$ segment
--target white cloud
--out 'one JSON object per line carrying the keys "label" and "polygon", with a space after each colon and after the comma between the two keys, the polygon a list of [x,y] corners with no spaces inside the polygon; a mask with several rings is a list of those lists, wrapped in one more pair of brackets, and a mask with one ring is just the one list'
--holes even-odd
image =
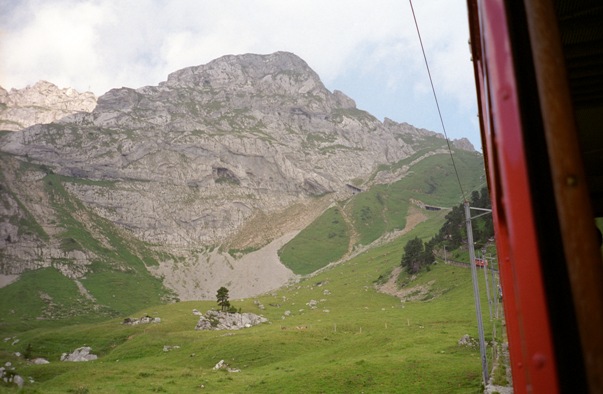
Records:
{"label": "white cloud", "polygon": [[2,54],[4,73],[2,80],[8,79],[10,85],[22,85],[34,82],[42,78],[64,84],[76,84],[81,86],[89,75],[103,75],[98,68],[98,54],[95,50],[97,39],[95,29],[103,19],[102,9],[90,3],[78,3],[66,8],[56,7],[44,3],[36,6],[35,11],[26,25],[19,29],[13,31],[5,32],[2,44]]}
{"label": "white cloud", "polygon": [[[179,68],[205,63],[221,55],[250,52],[267,53],[282,50],[295,52],[307,61],[327,81],[333,80],[351,66],[369,72],[389,72],[393,83],[397,80],[396,73],[414,71],[421,67],[414,29],[407,4],[397,1],[332,1],[312,0],[289,2],[271,0],[257,1],[183,1],[175,2],[147,1],[123,2],[118,0],[102,1],[30,1],[23,5],[29,5],[33,15],[21,26],[8,31],[2,49],[9,61],[5,63],[6,73],[1,81],[9,84],[30,83],[45,76],[80,81],[85,74],[97,91],[122,84],[155,83],[151,78],[163,77]],[[442,50],[433,61],[452,65],[454,49],[447,44],[459,29],[457,24],[441,24],[450,10],[433,1],[419,3],[424,10],[419,16],[428,49]],[[445,84],[459,79],[443,77]],[[446,76],[455,68],[449,66]],[[444,3],[457,5],[462,1]],[[145,68],[151,72],[140,73]]]}
{"label": "white cloud", "polygon": [[[202,64],[225,54],[256,53],[269,53],[280,50],[294,52],[308,62],[328,86],[344,77],[351,82],[376,75],[385,83],[382,89],[394,94],[431,95],[413,20],[408,3],[397,0],[300,0],[296,1],[268,0],[226,0],[136,1],[104,0],[26,0],[6,8],[0,16],[0,26],[5,26],[0,47],[2,62],[0,86],[18,88],[45,79],[62,86],[69,86],[101,94],[113,87],[155,85],[180,68]],[[449,98],[458,111],[469,111],[474,100],[472,73],[467,46],[466,6],[463,0],[423,0],[414,4],[438,94]]]}

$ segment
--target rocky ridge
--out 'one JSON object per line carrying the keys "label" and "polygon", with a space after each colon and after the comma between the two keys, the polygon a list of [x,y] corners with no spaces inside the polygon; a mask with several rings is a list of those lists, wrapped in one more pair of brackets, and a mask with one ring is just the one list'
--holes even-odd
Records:
{"label": "rocky ridge", "polygon": [[203,315],[201,315],[195,327],[195,330],[239,330],[245,328],[249,328],[253,326],[268,322],[268,319],[252,313],[232,313],[220,311],[210,310]]}
{"label": "rocky ridge", "polygon": [[71,88],[61,89],[48,81],[40,81],[23,89],[12,89],[8,92],[0,86],[0,130],[18,131],[36,124],[46,124],[51,123],[65,116],[80,112],[91,112],[96,105],[96,96],[90,92],[81,93]]}
{"label": "rocky ridge", "polygon": [[[444,138],[440,135],[387,119],[383,122],[356,107],[354,101],[341,92],[330,92],[305,62],[293,54],[282,52],[266,55],[226,56],[206,64],[176,71],[157,86],[114,89],[100,97],[93,111],[73,113],[49,124],[37,124],[18,132],[6,133],[0,140],[2,172],[0,182],[0,274],[15,275],[27,270],[52,266],[74,280],[85,276],[91,263],[100,259],[98,252],[65,238],[65,214],[56,207],[70,203],[70,215],[105,248],[111,249],[110,237],[99,223],[107,223],[131,244],[142,243],[163,254],[159,267],[149,268],[186,299],[212,296],[216,286],[249,269],[217,245],[229,248],[255,250],[302,228],[331,203],[351,196],[347,183],[368,180],[380,165],[395,163],[417,152],[414,144],[426,138]],[[259,276],[251,278],[256,286],[253,291],[233,291],[233,297],[249,296],[275,288],[292,279],[285,271],[274,284]],[[271,267],[283,268],[275,254]],[[187,285],[171,280],[180,273]],[[374,179],[388,179],[405,175],[401,173]]]}

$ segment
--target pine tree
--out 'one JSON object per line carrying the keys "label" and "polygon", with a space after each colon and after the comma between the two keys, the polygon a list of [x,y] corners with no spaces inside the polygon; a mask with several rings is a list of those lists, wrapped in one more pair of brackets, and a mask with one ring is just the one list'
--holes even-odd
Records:
{"label": "pine tree", "polygon": [[404,254],[401,261],[401,265],[405,268],[409,274],[414,274],[418,272],[421,268],[423,264],[423,258],[424,248],[423,241],[417,237],[407,242],[404,248]]}
{"label": "pine tree", "polygon": [[217,292],[216,296],[218,305],[221,307],[221,311],[228,311],[230,306],[229,297],[229,290],[226,288],[222,286]]}

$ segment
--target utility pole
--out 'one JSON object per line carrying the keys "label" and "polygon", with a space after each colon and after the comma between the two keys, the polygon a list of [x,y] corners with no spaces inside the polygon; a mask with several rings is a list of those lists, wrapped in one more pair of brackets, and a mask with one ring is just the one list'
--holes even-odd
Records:
{"label": "utility pole", "polygon": [[478,329],[481,361],[482,363],[482,372],[484,387],[488,384],[488,364],[487,360],[482,317],[480,298],[477,275],[477,270],[475,260],[475,254],[473,237],[469,202],[465,200],[464,205],[469,250],[473,285],[476,313],[478,325]]}

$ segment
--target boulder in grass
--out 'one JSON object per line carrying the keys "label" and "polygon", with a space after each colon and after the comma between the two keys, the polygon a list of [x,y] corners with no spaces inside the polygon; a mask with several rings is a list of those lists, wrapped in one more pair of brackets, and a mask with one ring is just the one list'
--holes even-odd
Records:
{"label": "boulder in grass", "polygon": [[70,362],[85,362],[95,360],[99,357],[91,353],[91,347],[81,347],[76,349],[71,353],[63,353],[60,359],[61,361]]}
{"label": "boulder in grass", "polygon": [[233,313],[210,310],[205,315],[201,316],[194,330],[237,330],[250,327],[267,322],[268,320],[261,316],[250,313]]}

